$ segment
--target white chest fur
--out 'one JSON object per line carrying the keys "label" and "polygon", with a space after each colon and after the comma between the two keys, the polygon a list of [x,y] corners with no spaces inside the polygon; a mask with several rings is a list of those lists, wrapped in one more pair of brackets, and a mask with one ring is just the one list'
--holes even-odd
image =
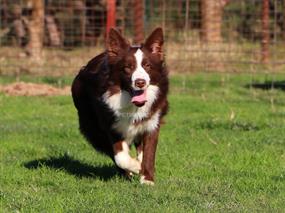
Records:
{"label": "white chest fur", "polygon": [[159,89],[157,86],[151,85],[147,89],[147,101],[144,106],[140,107],[134,106],[131,102],[131,98],[128,92],[122,90],[122,91],[111,96],[108,91],[103,95],[103,99],[106,104],[113,110],[116,116],[116,121],[113,125],[113,128],[120,133],[128,144],[132,143],[135,136],[142,133],[146,132],[150,132],[156,129],[159,123],[160,110],[156,111],[149,119],[150,111],[151,107],[158,95]]}

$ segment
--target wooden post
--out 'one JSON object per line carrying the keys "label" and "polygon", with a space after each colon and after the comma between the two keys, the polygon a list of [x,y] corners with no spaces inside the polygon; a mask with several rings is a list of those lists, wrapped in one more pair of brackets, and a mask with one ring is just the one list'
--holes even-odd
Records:
{"label": "wooden post", "polygon": [[106,31],[106,35],[108,35],[110,28],[115,27],[116,25],[116,0],[108,0],[107,3],[107,16]]}
{"label": "wooden post", "polygon": [[269,61],[269,45],[270,41],[269,26],[269,0],[263,0],[262,13],[262,35],[261,48],[261,52],[262,58],[261,56],[262,63],[267,64]]}
{"label": "wooden post", "polygon": [[32,0],[33,6],[32,14],[31,16],[31,20],[29,23],[29,27],[30,38],[29,42],[27,46],[27,51],[29,55],[33,60],[37,62],[41,61],[42,57],[43,38],[44,36],[44,1],[42,0]]}
{"label": "wooden post", "polygon": [[136,44],[140,44],[143,42],[144,36],[144,1],[142,0],[135,0],[134,3],[134,43]]}
{"label": "wooden post", "polygon": [[189,4],[189,0],[186,0],[186,4],[185,19],[185,25],[184,29],[186,33],[186,36],[188,34],[189,24],[189,7],[190,9]]}
{"label": "wooden post", "polygon": [[283,0],[283,40],[285,40],[285,0]]}

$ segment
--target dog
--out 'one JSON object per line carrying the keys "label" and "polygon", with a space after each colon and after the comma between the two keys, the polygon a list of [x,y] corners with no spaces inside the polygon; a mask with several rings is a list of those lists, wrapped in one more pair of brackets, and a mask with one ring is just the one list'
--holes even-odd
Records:
{"label": "dog", "polygon": [[[113,27],[109,32],[105,51],[89,61],[86,66],[81,69],[75,78],[72,85],[72,95],[75,106],[78,112],[80,131],[96,150],[109,156],[115,163],[120,171],[128,175],[139,174],[141,184],[154,185],[155,160],[155,156],[162,119],[167,114],[168,108],[168,104],[167,97],[169,84],[168,77],[168,72],[164,61],[163,46],[164,40],[162,28],[156,28],[146,40],[144,44],[133,46]],[[130,157],[129,150],[133,143],[137,152],[137,158]]]}

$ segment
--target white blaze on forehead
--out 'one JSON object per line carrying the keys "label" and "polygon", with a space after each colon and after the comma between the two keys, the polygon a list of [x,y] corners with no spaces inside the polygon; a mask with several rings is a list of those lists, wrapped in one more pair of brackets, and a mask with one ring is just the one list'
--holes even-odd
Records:
{"label": "white blaze on forehead", "polygon": [[142,66],[143,55],[143,51],[142,53],[141,49],[138,49],[134,55],[136,60],[136,68],[133,74],[132,75],[132,83],[133,87],[135,87],[134,83],[136,79],[144,79],[146,81],[146,85],[148,85],[150,81],[150,78],[148,74]]}
{"label": "white blaze on forehead", "polygon": [[134,55],[136,59],[136,62],[139,64],[141,64],[143,59],[143,51],[142,53],[141,49],[138,49]]}

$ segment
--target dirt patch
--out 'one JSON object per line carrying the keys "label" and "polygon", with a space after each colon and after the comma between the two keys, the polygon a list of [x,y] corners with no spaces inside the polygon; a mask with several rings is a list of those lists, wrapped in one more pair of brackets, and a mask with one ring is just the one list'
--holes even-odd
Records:
{"label": "dirt patch", "polygon": [[58,88],[45,84],[26,83],[24,82],[16,82],[18,83],[13,83],[8,85],[2,86],[0,84],[0,92],[2,92],[8,95],[13,96],[48,96],[65,95],[69,95],[71,94],[69,86],[62,88]]}

